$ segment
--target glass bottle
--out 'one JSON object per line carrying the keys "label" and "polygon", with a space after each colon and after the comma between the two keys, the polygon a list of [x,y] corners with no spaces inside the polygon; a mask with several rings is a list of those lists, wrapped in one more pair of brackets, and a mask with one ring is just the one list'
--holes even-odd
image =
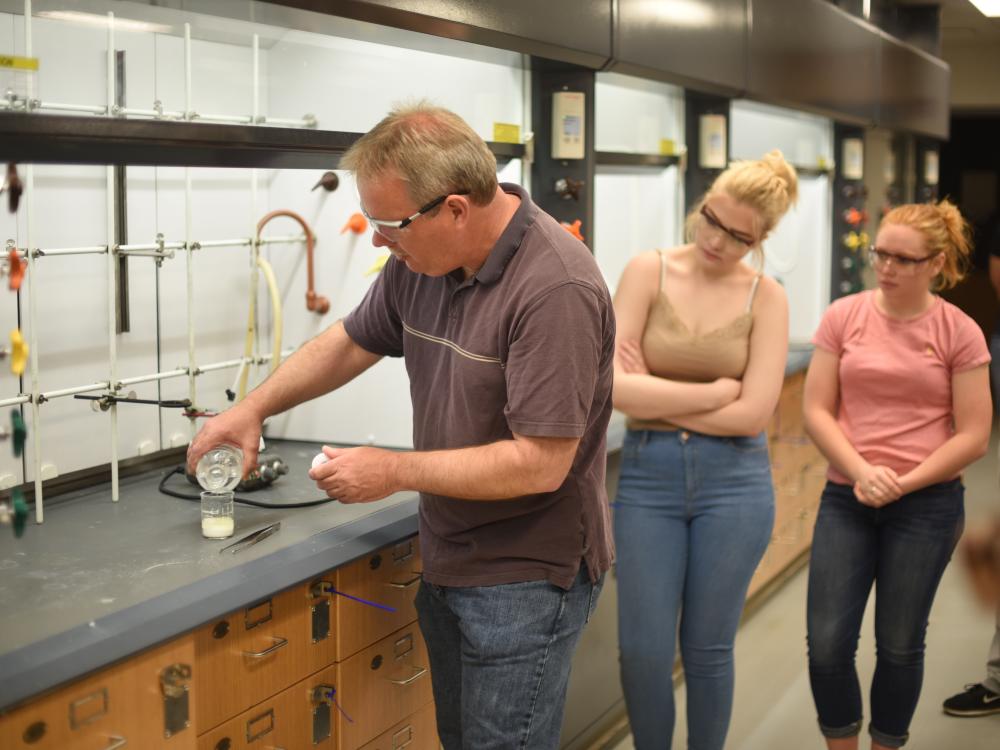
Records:
{"label": "glass bottle", "polygon": [[196,475],[199,485],[205,490],[211,492],[224,492],[234,490],[242,477],[243,453],[240,448],[229,444],[222,444],[211,449],[204,454],[199,461],[196,468]]}

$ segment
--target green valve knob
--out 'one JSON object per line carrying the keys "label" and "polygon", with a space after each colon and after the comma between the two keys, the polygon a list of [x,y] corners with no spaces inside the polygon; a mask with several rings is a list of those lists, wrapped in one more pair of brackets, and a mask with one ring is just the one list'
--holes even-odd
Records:
{"label": "green valve knob", "polygon": [[11,417],[13,441],[13,452],[15,457],[19,457],[22,455],[27,436],[27,430],[25,422],[19,409],[14,408],[11,412]]}
{"label": "green valve knob", "polygon": [[29,510],[22,491],[20,488],[15,488],[12,493],[13,506],[14,516],[13,525],[15,536],[19,538],[23,535],[29,513]]}

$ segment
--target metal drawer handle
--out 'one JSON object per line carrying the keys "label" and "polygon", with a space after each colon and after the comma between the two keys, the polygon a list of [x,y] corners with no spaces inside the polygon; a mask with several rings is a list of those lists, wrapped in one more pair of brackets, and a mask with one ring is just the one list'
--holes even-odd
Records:
{"label": "metal drawer handle", "polygon": [[391,587],[399,589],[406,589],[411,587],[418,583],[421,579],[421,575],[418,575],[411,579],[404,582],[397,582],[391,581],[385,584]]}
{"label": "metal drawer handle", "polygon": [[127,745],[127,738],[111,735],[113,736],[109,736],[110,744],[104,750],[119,750]]}
{"label": "metal drawer handle", "polygon": [[259,652],[254,652],[244,651],[243,654],[248,657],[253,658],[261,658],[273,653],[287,645],[288,645],[288,640],[284,638],[274,636],[270,636],[275,643],[271,647]]}
{"label": "metal drawer handle", "polygon": [[414,682],[428,672],[427,669],[423,667],[412,667],[415,671],[413,675],[407,678],[399,680],[398,679],[386,678],[391,683],[402,686],[408,685]]}

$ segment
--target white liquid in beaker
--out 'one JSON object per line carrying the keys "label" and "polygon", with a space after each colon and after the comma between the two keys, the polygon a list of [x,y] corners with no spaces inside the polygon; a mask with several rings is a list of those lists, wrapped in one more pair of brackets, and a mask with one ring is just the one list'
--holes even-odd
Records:
{"label": "white liquid in beaker", "polygon": [[205,538],[222,539],[227,538],[233,535],[234,531],[234,519],[231,517],[203,517],[201,522],[202,534]]}

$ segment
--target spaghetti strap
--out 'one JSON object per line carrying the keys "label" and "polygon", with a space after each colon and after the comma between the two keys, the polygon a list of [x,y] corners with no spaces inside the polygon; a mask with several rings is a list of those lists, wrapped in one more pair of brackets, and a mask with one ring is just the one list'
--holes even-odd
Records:
{"label": "spaghetti strap", "polygon": [[753,303],[758,286],[762,274],[757,274],[754,278],[748,299],[746,304],[745,313],[751,312]]}
{"label": "spaghetti strap", "polygon": [[663,250],[657,249],[660,261],[660,271],[658,292],[662,293],[664,290],[667,265],[666,264],[666,258]]}

